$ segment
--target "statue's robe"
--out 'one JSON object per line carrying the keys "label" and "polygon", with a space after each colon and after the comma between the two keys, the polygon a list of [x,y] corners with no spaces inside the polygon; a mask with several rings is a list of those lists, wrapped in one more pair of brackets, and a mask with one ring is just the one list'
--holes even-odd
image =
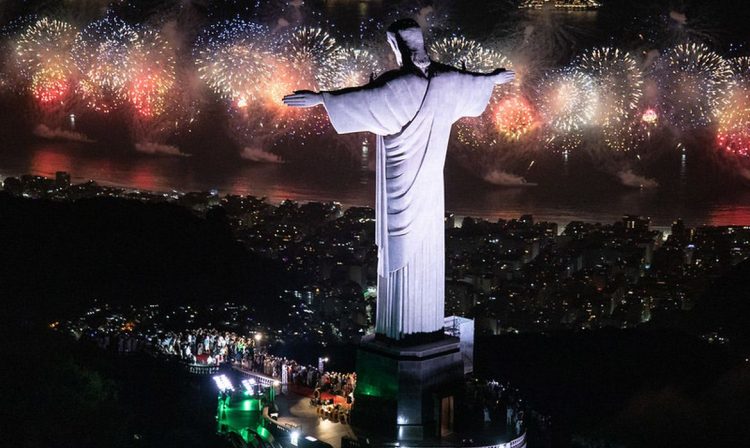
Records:
{"label": "statue's robe", "polygon": [[371,132],[377,135],[376,158],[376,242],[378,249],[378,281],[376,333],[395,339],[401,339],[410,334],[442,331],[444,318],[445,262],[444,221],[444,165],[452,124],[462,117],[481,115],[488,103],[494,87],[494,78],[487,75],[464,72],[432,62],[426,77],[417,69],[403,69],[387,73],[365,86],[323,93],[324,104],[333,126],[338,133]]}

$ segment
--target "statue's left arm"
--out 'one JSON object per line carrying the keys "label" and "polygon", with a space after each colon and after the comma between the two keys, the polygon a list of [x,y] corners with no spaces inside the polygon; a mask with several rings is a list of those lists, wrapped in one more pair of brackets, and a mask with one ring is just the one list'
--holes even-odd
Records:
{"label": "statue's left arm", "polygon": [[499,69],[487,74],[462,71],[457,71],[453,73],[455,81],[452,86],[452,93],[454,97],[455,110],[454,119],[457,120],[463,117],[475,117],[481,115],[490,101],[495,85],[504,84],[512,81],[515,77],[515,72]]}

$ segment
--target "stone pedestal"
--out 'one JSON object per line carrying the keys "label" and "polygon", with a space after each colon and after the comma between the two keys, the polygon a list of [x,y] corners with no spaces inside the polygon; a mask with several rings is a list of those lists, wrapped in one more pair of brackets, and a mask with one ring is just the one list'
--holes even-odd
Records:
{"label": "stone pedestal", "polygon": [[434,342],[404,347],[377,340],[372,336],[364,338],[357,355],[357,384],[352,424],[387,438],[402,440],[422,440],[437,437],[452,430],[454,395],[462,391],[463,375],[463,365],[458,338],[446,337]]}

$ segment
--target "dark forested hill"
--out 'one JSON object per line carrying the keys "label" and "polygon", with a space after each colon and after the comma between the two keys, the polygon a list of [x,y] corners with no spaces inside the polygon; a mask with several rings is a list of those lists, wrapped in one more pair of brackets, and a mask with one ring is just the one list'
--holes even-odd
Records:
{"label": "dark forested hill", "polygon": [[149,204],[136,201],[107,198],[86,199],[71,203],[21,199],[0,194],[0,293],[9,318],[58,316],[94,299],[115,303],[177,303],[182,304],[216,302],[230,300],[254,305],[262,311],[277,297],[272,293],[282,280],[282,271],[273,263],[250,254],[235,240],[220,213],[209,213],[207,220],[196,216],[187,209],[169,204]]}

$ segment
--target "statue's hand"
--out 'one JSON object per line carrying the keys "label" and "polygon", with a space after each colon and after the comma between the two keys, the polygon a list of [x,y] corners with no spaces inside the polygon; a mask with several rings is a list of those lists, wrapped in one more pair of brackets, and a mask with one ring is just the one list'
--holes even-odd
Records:
{"label": "statue's hand", "polygon": [[511,82],[515,79],[515,72],[511,70],[499,69],[492,73],[495,80],[495,84],[499,85]]}
{"label": "statue's hand", "polygon": [[283,103],[290,107],[298,107],[307,108],[319,105],[323,103],[322,94],[310,91],[303,90],[301,91],[295,91],[293,94],[287,95],[282,99]]}

